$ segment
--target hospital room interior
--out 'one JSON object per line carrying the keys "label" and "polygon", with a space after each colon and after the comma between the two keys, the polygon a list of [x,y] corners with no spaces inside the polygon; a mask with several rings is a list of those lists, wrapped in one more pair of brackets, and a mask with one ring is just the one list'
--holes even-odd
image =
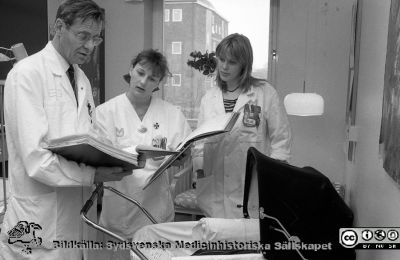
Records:
{"label": "hospital room interior", "polygon": [[[383,242],[373,239],[379,246],[374,249],[355,249],[355,260],[399,260],[400,256],[398,235],[400,231],[400,174],[398,138],[393,136],[397,131],[395,125],[400,119],[398,111],[400,104],[396,83],[400,35],[398,29],[400,15],[399,0],[112,0],[93,0],[105,11],[105,25],[102,33],[103,41],[94,51],[91,62],[82,66],[91,83],[95,106],[99,105],[125,92],[128,86],[123,77],[134,55],[145,49],[151,48],[161,51],[167,59],[171,75],[165,79],[153,95],[177,106],[186,118],[192,130],[197,128],[200,102],[206,91],[216,87],[214,75],[205,75],[188,64],[192,52],[212,53],[222,39],[232,33],[245,34],[250,40],[254,53],[253,76],[266,79],[275,89],[286,111],[292,134],[290,165],[300,169],[307,166],[317,170],[325,176],[336,193],[331,195],[341,202],[339,211],[346,207],[352,215],[352,224],[341,228],[364,228],[375,231],[395,230],[397,237],[392,240],[385,238],[387,248],[379,249]],[[3,101],[4,86],[8,71],[13,68],[13,46],[21,42],[29,56],[43,48],[51,37],[56,13],[61,0],[10,1],[0,0],[0,94]],[[167,172],[175,210],[174,222],[199,222],[204,215],[197,206],[194,189],[196,180],[191,158],[182,165],[170,167]],[[0,229],[9,196],[8,177],[13,174],[8,168],[8,158],[2,100],[1,105],[1,132]],[[245,252],[249,258],[227,256],[209,259],[262,259],[259,253]],[[91,206],[101,213],[102,203],[96,198]],[[352,248],[349,241],[340,241],[342,245]],[[361,244],[361,229],[355,232]],[[289,193],[283,197],[294,197],[302,195]],[[337,229],[338,239],[346,237]],[[307,259],[306,255],[288,259]],[[286,183],[276,183],[277,190]],[[259,167],[251,165],[259,171],[268,171]],[[299,192],[309,189],[305,185]],[[286,259],[273,256],[269,259]],[[398,250],[390,249],[389,244]]]}

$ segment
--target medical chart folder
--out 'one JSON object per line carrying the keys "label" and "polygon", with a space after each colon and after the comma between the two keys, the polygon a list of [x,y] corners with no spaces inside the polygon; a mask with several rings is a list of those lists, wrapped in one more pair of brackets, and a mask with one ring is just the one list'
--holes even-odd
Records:
{"label": "medical chart folder", "polygon": [[144,155],[146,159],[148,158],[152,158],[164,156],[175,155],[179,153],[179,151],[167,150],[147,145],[137,145],[135,149],[137,153],[142,154]]}
{"label": "medical chart folder", "polygon": [[[147,182],[143,189],[146,189],[152,183],[174,163],[177,159],[181,157],[184,153],[194,142],[205,138],[224,133],[230,132],[239,117],[240,112],[235,112],[217,116],[211,119],[206,121],[199,126],[180,143],[169,157],[164,161]],[[155,156],[156,152],[151,155]],[[160,153],[159,156],[165,155]],[[143,152],[145,155],[146,153],[144,150]],[[170,150],[165,152],[171,152]]]}
{"label": "medical chart folder", "polygon": [[68,160],[74,161],[78,163],[83,163],[95,167],[103,166],[108,167],[118,166],[123,167],[127,170],[142,168],[144,167],[145,161],[140,159],[140,153],[129,153],[114,146],[101,141],[93,136],[87,134],[85,135],[72,135],[50,140],[47,143],[44,148],[64,157]]}

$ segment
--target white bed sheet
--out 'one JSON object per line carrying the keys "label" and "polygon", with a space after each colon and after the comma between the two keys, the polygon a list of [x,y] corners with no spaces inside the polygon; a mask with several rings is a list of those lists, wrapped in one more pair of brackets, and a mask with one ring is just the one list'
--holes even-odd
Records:
{"label": "white bed sheet", "polygon": [[[182,260],[186,259],[199,249],[251,249],[249,248],[226,248],[240,242],[242,246],[246,241],[255,242],[259,242],[259,224],[258,219],[222,219],[204,218],[199,221],[176,222],[164,223],[146,226],[138,230],[133,237],[132,242],[138,245],[140,251],[147,257],[152,260]],[[225,255],[193,256],[189,259],[215,260],[214,259],[228,260],[251,259],[263,259],[262,254],[243,254],[241,255]],[[139,258],[131,251],[131,260],[138,260]]]}
{"label": "white bed sheet", "polygon": [[265,260],[265,259],[261,253],[259,254],[247,254],[227,255],[216,255],[196,256],[188,256],[176,257],[172,257],[171,260]]}

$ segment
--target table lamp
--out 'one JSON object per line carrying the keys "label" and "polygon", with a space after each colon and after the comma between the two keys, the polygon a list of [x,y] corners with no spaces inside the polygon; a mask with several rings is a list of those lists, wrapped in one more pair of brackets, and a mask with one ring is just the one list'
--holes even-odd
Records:
{"label": "table lamp", "polygon": [[305,80],[304,82],[303,89],[303,93],[291,93],[285,96],[284,100],[284,104],[286,111],[288,115],[305,116],[318,116],[324,114],[324,99],[319,95],[315,93],[305,93]]}
{"label": "table lamp", "polygon": [[[12,61],[14,60],[18,62],[19,61],[28,56],[27,52],[23,44],[24,43],[18,43],[13,45],[9,48],[0,47],[0,50],[5,50],[6,52],[6,54],[0,53],[0,62]],[[8,53],[12,51],[13,57],[10,57]]]}
{"label": "table lamp", "polygon": [[305,48],[304,67],[303,65],[304,70],[303,93],[291,93],[287,95],[284,99],[284,104],[286,111],[288,115],[305,116],[318,116],[324,114],[324,99],[319,95],[315,93],[306,93],[306,89],[308,57],[308,42],[309,18],[309,10],[310,4],[307,0],[306,7],[306,19],[305,28]]}

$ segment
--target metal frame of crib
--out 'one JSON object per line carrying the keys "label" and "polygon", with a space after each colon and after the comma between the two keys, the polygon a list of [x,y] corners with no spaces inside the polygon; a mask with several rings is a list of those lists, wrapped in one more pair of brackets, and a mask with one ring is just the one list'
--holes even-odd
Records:
{"label": "metal frame of crib", "polygon": [[[109,235],[114,238],[122,242],[131,242],[126,239],[116,234],[102,226],[89,219],[87,216],[88,211],[90,210],[94,203],[103,191],[104,189],[108,190],[129,201],[137,206],[150,220],[153,224],[157,224],[157,222],[151,214],[137,201],[111,187],[103,185],[103,183],[97,185],[91,196],[86,202],[81,210],[80,214],[83,220],[90,226]],[[132,251],[142,260],[150,260],[135,246],[131,248],[131,252]]]}

